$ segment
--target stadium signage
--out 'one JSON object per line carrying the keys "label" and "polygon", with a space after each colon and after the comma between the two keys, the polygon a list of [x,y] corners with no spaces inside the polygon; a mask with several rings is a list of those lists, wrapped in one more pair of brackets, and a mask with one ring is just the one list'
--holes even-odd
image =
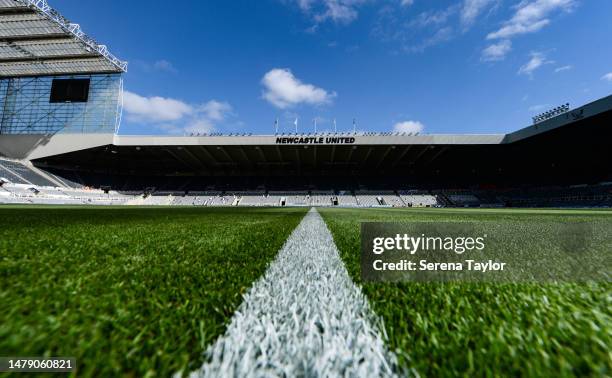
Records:
{"label": "stadium signage", "polygon": [[291,144],[298,145],[321,144],[353,144],[356,142],[356,138],[352,137],[312,137],[297,136],[293,137],[276,137],[276,144]]}

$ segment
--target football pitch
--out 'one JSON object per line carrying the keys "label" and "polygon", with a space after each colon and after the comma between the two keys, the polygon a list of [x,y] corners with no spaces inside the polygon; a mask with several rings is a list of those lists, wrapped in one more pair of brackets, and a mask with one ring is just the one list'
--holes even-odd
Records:
{"label": "football pitch", "polygon": [[[473,283],[364,283],[363,289],[376,313],[383,318],[389,339],[389,346],[397,355],[403,367],[415,370],[423,376],[607,376],[612,370],[610,351],[612,344],[612,284],[495,284]],[[501,223],[511,230],[516,229],[516,239],[522,239],[518,225],[545,222],[605,222],[612,230],[612,211],[550,210],[482,210],[478,209],[366,210],[324,209],[322,213],[335,238],[336,243],[353,279],[360,283],[359,253],[360,249],[359,226],[361,222],[444,222]]]}
{"label": "football pitch", "polygon": [[[309,209],[261,208],[176,208],[0,207],[0,300],[0,352],[6,356],[76,356],[79,376],[167,376],[194,371],[206,362],[205,351],[225,332],[245,296],[270,265]],[[612,211],[567,210],[351,209],[319,208],[352,280],[361,288],[376,316],[380,317],[386,346],[398,359],[397,373],[403,374],[417,373],[422,376],[609,376],[612,372],[612,287],[611,283],[557,284],[362,283],[360,277],[360,223],[365,221],[384,222],[505,222],[511,231],[514,225],[547,221],[568,222],[594,221],[612,226]],[[520,228],[516,228],[517,238],[521,239]]]}

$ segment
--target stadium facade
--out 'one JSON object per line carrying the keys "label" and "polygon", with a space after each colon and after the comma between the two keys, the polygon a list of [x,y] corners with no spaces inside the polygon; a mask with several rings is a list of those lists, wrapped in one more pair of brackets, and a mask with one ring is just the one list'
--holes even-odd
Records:
{"label": "stadium facade", "polygon": [[[138,136],[118,134],[122,110],[123,75],[128,65],[110,53],[108,49],[83,33],[79,26],[67,20],[42,0],[0,0],[0,156],[33,172],[57,187],[83,186],[130,192],[167,193],[212,192],[216,193],[290,191],[310,195],[319,191],[332,194],[377,191],[381,193],[415,191],[523,191],[527,188],[567,188],[586,187],[588,194],[610,201],[612,146],[612,96],[555,115],[512,133],[484,135],[418,135],[394,133],[342,133],[326,134]],[[34,183],[5,164],[0,170],[4,182]]]}

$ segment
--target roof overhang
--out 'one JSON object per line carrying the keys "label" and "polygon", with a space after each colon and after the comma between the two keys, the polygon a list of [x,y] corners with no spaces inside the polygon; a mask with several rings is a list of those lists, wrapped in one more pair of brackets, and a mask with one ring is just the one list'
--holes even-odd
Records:
{"label": "roof overhang", "polygon": [[250,135],[221,135],[155,136],[104,134],[71,134],[39,135],[0,135],[0,154],[15,158],[33,160],[103,146],[157,148],[171,147],[175,148],[200,146],[205,148],[242,147],[253,149],[262,148],[278,148],[339,147],[344,149],[348,147],[367,147],[400,148],[409,146],[456,147],[509,145],[539,137],[547,133],[571,129],[577,138],[594,138],[593,142],[601,142],[597,136],[574,128],[574,124],[588,124],[602,132],[607,132],[611,126],[606,121],[612,113],[612,95],[554,118],[509,134],[432,134],[414,135],[399,133],[328,133],[306,134]]}
{"label": "roof overhang", "polygon": [[15,135],[8,134],[4,135],[0,135],[0,156],[3,156],[16,159],[32,160],[84,150],[112,144],[113,142],[113,134],[61,134],[47,135],[29,134]]}
{"label": "roof overhang", "polygon": [[259,135],[252,136],[244,135],[196,136],[137,136],[115,135],[113,145],[120,146],[194,146],[200,145],[207,146],[267,146],[282,145],[287,146],[296,145],[303,146],[314,145],[394,145],[469,145],[500,144],[506,136],[502,134],[488,135],[449,135],[440,134],[430,135],[398,135],[394,133],[371,135],[344,133],[332,134],[313,134]]}
{"label": "roof overhang", "polygon": [[111,54],[106,46],[99,44],[81,30],[79,25],[72,23],[47,4],[46,0],[0,0],[0,77],[35,76],[98,73],[121,73],[127,71],[127,63],[117,58]]}

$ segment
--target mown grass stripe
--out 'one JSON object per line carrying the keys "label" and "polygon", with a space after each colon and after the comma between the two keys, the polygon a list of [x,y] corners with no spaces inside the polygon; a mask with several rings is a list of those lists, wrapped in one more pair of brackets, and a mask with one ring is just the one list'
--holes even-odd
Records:
{"label": "mown grass stripe", "polygon": [[183,208],[0,207],[0,345],[0,351],[6,356],[76,356],[78,377],[153,376],[167,377],[178,371],[193,371],[204,362],[203,351],[222,334],[242,299],[242,295],[265,271],[291,233],[304,217],[306,209]]}
{"label": "mown grass stripe", "polygon": [[[525,227],[541,230],[542,224],[553,222],[569,224],[573,222],[598,224],[601,230],[612,229],[612,211],[505,209],[488,210],[474,209],[350,209],[328,208],[320,211],[333,235],[341,256],[351,276],[362,288],[372,308],[384,321],[389,338],[388,345],[398,358],[400,366],[426,377],[488,376],[565,377],[581,376],[609,377],[612,371],[610,348],[612,344],[612,282],[593,283],[521,284],[453,283],[370,283],[361,281],[360,253],[361,249],[360,226],[361,222],[451,222],[472,223],[476,227],[502,225],[512,237],[502,243],[507,254],[519,248],[554,245],[556,233],[543,233],[534,239],[533,234],[524,232]],[[608,233],[596,233],[593,238],[600,243],[609,243]]]}

